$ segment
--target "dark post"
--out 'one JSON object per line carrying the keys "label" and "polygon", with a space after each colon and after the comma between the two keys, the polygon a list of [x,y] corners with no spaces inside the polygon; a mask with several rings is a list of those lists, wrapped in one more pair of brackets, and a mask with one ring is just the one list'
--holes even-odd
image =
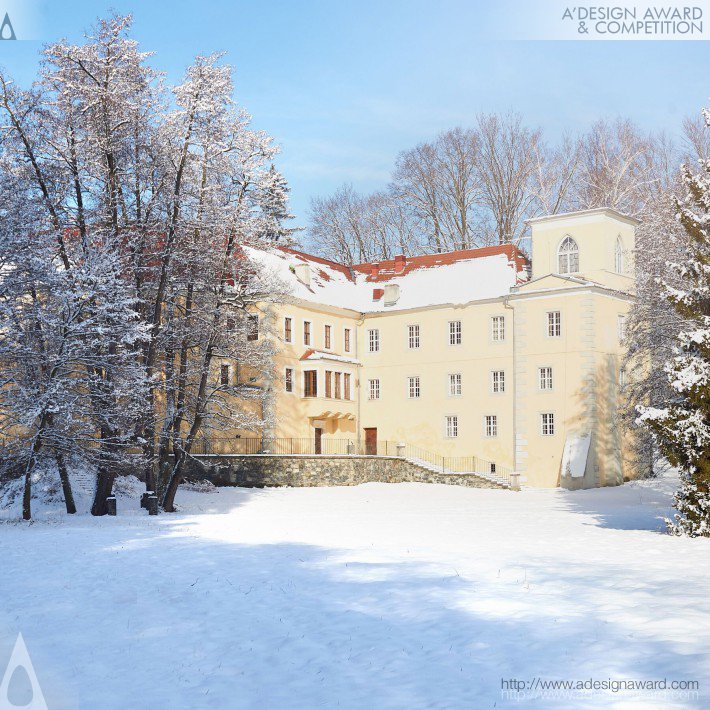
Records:
{"label": "dark post", "polygon": [[158,499],[155,494],[151,494],[147,499],[146,507],[149,515],[158,515]]}
{"label": "dark post", "polygon": [[111,516],[116,516],[117,510],[116,497],[112,495],[106,498],[107,514]]}

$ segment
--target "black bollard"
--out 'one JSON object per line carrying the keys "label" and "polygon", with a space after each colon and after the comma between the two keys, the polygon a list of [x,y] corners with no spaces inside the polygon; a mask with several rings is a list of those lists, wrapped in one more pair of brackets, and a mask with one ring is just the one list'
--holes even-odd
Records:
{"label": "black bollard", "polygon": [[140,506],[143,508],[147,509],[148,505],[148,500],[150,497],[155,495],[154,491],[147,491],[142,494],[140,501]]}
{"label": "black bollard", "polygon": [[148,511],[149,515],[158,515],[158,499],[156,495],[152,494],[146,498],[146,507]]}
{"label": "black bollard", "polygon": [[117,510],[116,497],[112,495],[106,498],[107,514],[111,516],[116,516]]}

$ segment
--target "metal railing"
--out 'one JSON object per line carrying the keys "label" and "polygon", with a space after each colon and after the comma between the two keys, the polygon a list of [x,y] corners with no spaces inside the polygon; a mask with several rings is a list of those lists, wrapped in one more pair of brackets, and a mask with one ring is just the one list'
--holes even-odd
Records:
{"label": "metal railing", "polygon": [[475,474],[505,485],[510,485],[510,476],[512,470],[489,460],[476,456],[444,456],[406,443],[379,439],[375,442],[360,441],[353,439],[305,438],[242,437],[240,438],[223,438],[197,439],[193,445],[191,453],[196,456],[213,455],[355,455],[389,456],[403,458],[436,473],[449,474]]}

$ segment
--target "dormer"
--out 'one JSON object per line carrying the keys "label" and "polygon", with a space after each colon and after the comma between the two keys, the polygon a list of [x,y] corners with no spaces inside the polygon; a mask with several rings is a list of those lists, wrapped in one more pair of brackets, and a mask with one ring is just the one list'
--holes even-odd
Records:
{"label": "dormer", "polygon": [[635,229],[639,221],[609,208],[600,208],[577,212],[546,216],[528,220],[532,230],[532,278],[536,279],[551,274],[593,281],[615,289],[628,291],[633,289],[633,253],[635,245]]}
{"label": "dormer", "polygon": [[294,272],[298,280],[306,286],[310,286],[311,280],[311,269],[309,264],[304,262],[298,262],[294,267]]}

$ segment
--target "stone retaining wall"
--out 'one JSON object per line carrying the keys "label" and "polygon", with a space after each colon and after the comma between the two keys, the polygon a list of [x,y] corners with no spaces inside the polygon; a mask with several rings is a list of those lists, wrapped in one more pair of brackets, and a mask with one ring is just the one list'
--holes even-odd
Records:
{"label": "stone retaining wall", "polygon": [[189,460],[188,478],[206,478],[216,485],[248,487],[280,487],[339,486],[356,485],[368,482],[385,482],[389,483],[410,482],[439,483],[479,488],[503,488],[505,487],[473,474],[449,474],[435,473],[401,458],[366,456],[248,455],[205,455]]}

